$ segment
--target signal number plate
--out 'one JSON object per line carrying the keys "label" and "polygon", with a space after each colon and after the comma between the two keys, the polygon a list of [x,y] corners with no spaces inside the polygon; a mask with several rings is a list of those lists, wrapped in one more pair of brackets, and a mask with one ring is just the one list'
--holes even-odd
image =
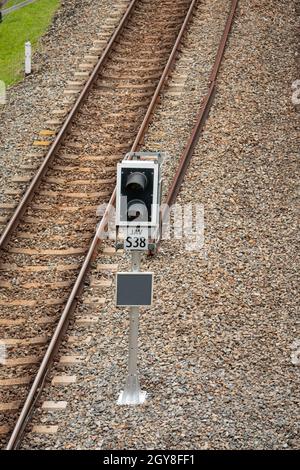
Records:
{"label": "signal number plate", "polygon": [[148,250],[148,227],[127,227],[127,229],[125,235],[124,246],[125,250],[129,251],[134,250],[138,250],[142,251],[144,250]]}

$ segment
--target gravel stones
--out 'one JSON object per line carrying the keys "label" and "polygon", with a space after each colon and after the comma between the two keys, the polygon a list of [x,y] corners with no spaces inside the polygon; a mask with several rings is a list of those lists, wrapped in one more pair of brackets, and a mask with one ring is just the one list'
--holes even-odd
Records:
{"label": "gravel stones", "polygon": [[[297,77],[295,58],[297,41],[294,2],[256,1],[241,1],[219,79],[218,94],[202,138],[197,148],[178,199],[180,203],[198,202],[205,205],[205,244],[202,251],[188,252],[181,241],[163,241],[158,256],[143,261],[143,269],[155,271],[155,300],[153,308],[141,314],[139,365],[142,387],[149,395],[145,405],[138,407],[117,407],[117,394],[122,389],[126,371],[128,314],[115,310],[112,289],[106,292],[107,303],[97,311],[98,319],[97,329],[91,332],[93,339],[86,351],[89,358],[84,367],[71,368],[79,377],[78,383],[60,393],[69,404],[57,435],[42,439],[29,433],[22,448],[36,448],[175,449],[266,449],[299,448],[299,432],[297,418],[299,406],[299,367],[291,362],[291,346],[299,334],[296,314],[297,290],[295,186],[297,173],[296,146],[298,119],[291,101],[291,84]],[[202,68],[206,58],[206,45],[199,41],[203,18],[212,19],[217,29],[206,31],[209,39],[221,32],[229,2],[202,2],[194,21],[195,35],[189,49],[188,44],[177,64],[187,73],[194,71],[194,88],[199,86]],[[182,123],[180,100],[170,100],[167,95],[160,108],[171,116],[165,136],[156,134],[162,123],[162,113],[155,115],[146,146],[168,149],[171,155],[178,155],[190,127]],[[191,107],[190,120],[194,114],[195,94],[188,92],[181,97]],[[56,390],[47,387],[42,396],[46,399],[60,396]],[[176,162],[168,160],[165,172],[168,181]],[[123,256],[119,270],[128,269],[128,259]],[[58,416],[48,416],[48,424],[59,422]],[[42,412],[37,409],[33,420],[38,423]],[[200,81],[204,91],[207,83]],[[189,81],[188,90],[194,90]]]}

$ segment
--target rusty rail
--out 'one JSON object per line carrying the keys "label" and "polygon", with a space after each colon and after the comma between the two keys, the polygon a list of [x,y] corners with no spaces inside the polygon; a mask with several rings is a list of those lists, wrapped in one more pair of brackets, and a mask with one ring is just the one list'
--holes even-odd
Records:
{"label": "rusty rail", "polygon": [[213,103],[216,92],[217,78],[224,54],[228,38],[230,33],[238,3],[238,0],[232,0],[230,11],[226,23],[219,45],[215,61],[210,73],[209,84],[209,89],[200,106],[200,109],[196,117],[196,122],[182,154],[179,163],[175,176],[167,195],[165,209],[162,215],[162,220],[164,220],[168,209],[175,201],[185,176],[187,169],[195,148],[197,144]]}
{"label": "rusty rail", "polygon": [[202,130],[208,117],[215,96],[216,90],[215,83],[212,83],[207,94],[203,100],[196,118],[196,123],[194,127],[186,145],[182,154],[179,165],[175,174],[172,184],[170,188],[167,196],[166,203],[169,207],[174,203],[180,189],[182,183],[190,161],[192,157],[193,153],[198,141]]}
{"label": "rusty rail", "polygon": [[229,14],[219,45],[214,65],[212,68],[210,76],[210,81],[215,83],[220,67],[224,54],[228,38],[232,27],[233,21],[237,7],[238,4],[238,0],[232,0],[231,8]]}
{"label": "rusty rail", "polygon": [[[108,222],[109,212],[109,207],[115,203],[116,188],[114,189],[106,210],[99,225],[95,235],[91,243],[79,273],[55,330],[37,373],[16,423],[7,446],[5,450],[12,450],[17,448],[19,444],[35,404],[43,388],[44,383],[52,362],[60,344],[83,288],[84,282],[92,261],[96,253],[100,239],[99,235],[104,231]],[[152,99],[131,149],[131,153],[137,150],[148,128],[151,117],[158,101],[158,97],[175,61],[177,50],[196,4],[198,0],[192,0],[188,11],[160,80],[157,86]],[[94,72],[89,81],[92,81],[84,94],[84,90],[80,96],[85,96],[85,95],[93,82],[99,70],[100,64]],[[137,0],[133,0],[122,20],[123,25]],[[3,240],[3,244],[16,225],[12,219],[9,230]],[[65,130],[64,133],[60,132],[61,140],[71,122],[69,119],[64,125]],[[106,49],[107,50],[117,36],[115,32]],[[19,218],[25,209],[19,208]],[[53,158],[50,148],[48,159]],[[79,98],[76,103],[80,106]],[[26,193],[30,194],[29,189]]]}

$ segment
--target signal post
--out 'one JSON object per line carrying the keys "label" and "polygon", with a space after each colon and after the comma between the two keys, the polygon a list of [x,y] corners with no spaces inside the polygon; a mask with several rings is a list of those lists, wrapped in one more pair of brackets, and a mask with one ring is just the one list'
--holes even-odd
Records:
{"label": "signal post", "polygon": [[[124,160],[117,167],[116,223],[116,249],[123,248],[131,253],[131,272],[118,272],[116,286],[116,306],[121,307],[130,307],[129,345],[128,372],[124,388],[118,399],[118,405],[135,405],[142,404],[146,398],[146,392],[141,390],[140,386],[137,366],[138,346],[139,306],[152,306],[153,288],[153,272],[140,272],[142,253],[151,249],[155,249],[155,241],[153,237],[157,236],[160,223],[161,182],[160,169],[162,158],[160,153],[146,153],[139,153],[127,154]],[[121,230],[124,241],[117,241]]]}

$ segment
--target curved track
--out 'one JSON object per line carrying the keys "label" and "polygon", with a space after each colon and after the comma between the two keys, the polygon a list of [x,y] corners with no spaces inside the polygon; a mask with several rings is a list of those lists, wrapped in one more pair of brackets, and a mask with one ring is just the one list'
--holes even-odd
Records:
{"label": "curved track", "polygon": [[[163,85],[172,67],[181,38],[187,25],[196,1],[157,1],[135,0],[130,3],[124,16],[53,142],[40,169],[35,176],[0,240],[2,250],[1,279],[3,294],[0,301],[1,311],[2,342],[8,350],[18,347],[19,356],[13,358],[10,353],[1,370],[0,388],[3,393],[2,408],[6,412],[2,429],[9,431],[15,419],[16,411],[25,403],[12,433],[7,449],[12,449],[17,447],[33,406],[42,388],[45,377],[81,291],[86,274],[98,243],[98,237],[92,238],[97,219],[96,214],[97,205],[106,202],[114,191],[115,165],[128,150],[137,148],[142,140]],[[45,347],[49,342],[48,348],[44,356]],[[32,384],[28,395],[28,386]]]}
{"label": "curved track", "polygon": [[[143,53],[130,47],[130,41],[142,33],[135,30],[139,24],[144,33],[146,18],[154,14],[155,2],[131,2],[123,21],[123,25],[106,50],[106,56],[100,60],[83,92],[71,119],[67,119],[60,133],[61,139],[48,153],[49,164],[43,169],[24,207],[19,209],[2,237],[2,242],[5,247],[4,262],[1,269],[5,271],[5,282],[9,300],[3,300],[2,304],[10,315],[5,315],[6,326],[13,325],[14,329],[21,324],[23,338],[10,338],[10,344],[36,348],[37,343],[45,345],[56,321],[61,303],[65,306],[27,397],[6,449],[13,449],[18,446],[34,405],[42,389],[46,375],[66,329],[72,312],[81,293],[86,275],[99,246],[99,235],[107,225],[107,211],[103,216],[96,235],[92,239],[92,228],[96,222],[95,203],[107,202],[110,194],[110,204],[114,203],[115,194],[114,185],[115,162],[128,150],[136,151],[142,142],[160,92],[173,64],[180,41],[196,2],[172,2],[172,22],[168,25],[170,2],[166,2],[160,10],[161,22],[156,22],[156,30],[152,28],[148,48],[144,50],[145,39],[142,45]],[[180,163],[167,197],[169,205],[174,202],[195,146],[212,104],[215,93],[217,76],[238,1],[234,0],[230,12],[211,74],[208,92],[203,101],[193,130],[181,158]],[[20,374],[25,366],[41,362],[35,354],[6,364]],[[14,276],[18,273],[39,273],[30,283],[22,277],[16,284],[16,297],[11,290],[15,287],[9,278],[9,272]],[[32,317],[28,312],[33,307],[41,326],[30,337],[23,328],[24,324],[32,326]],[[72,292],[66,296],[49,298],[49,292],[58,291],[65,295],[73,284]],[[20,376],[19,384],[30,383],[32,378]],[[12,241],[11,235],[18,224],[17,238]],[[28,205],[33,193],[37,193],[35,199]],[[51,308],[45,317],[45,306]],[[90,90],[89,96],[83,106],[83,101]],[[56,243],[49,248],[48,240]],[[61,211],[61,216],[57,220],[57,211]],[[162,38],[162,29],[168,34]],[[23,298],[24,291],[31,294]],[[27,307],[27,317],[22,307]],[[47,236],[47,248],[43,247]],[[51,165],[55,154],[55,165]],[[108,114],[107,107],[113,107]],[[76,271],[78,275],[73,286]],[[159,52],[154,54],[155,46]],[[68,257],[62,262],[62,256]]]}

